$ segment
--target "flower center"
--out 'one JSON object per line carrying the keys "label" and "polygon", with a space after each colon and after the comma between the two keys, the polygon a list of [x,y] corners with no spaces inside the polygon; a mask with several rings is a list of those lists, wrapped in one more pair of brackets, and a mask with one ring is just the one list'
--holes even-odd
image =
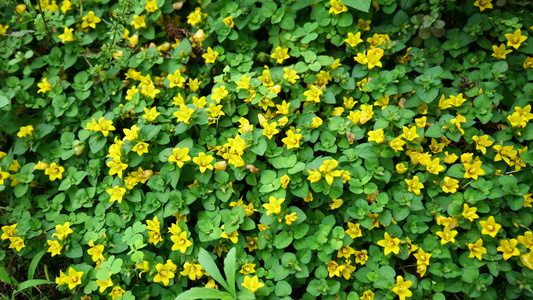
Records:
{"label": "flower center", "polygon": [[494,227],[491,225],[487,225],[487,230],[492,231],[494,230]]}

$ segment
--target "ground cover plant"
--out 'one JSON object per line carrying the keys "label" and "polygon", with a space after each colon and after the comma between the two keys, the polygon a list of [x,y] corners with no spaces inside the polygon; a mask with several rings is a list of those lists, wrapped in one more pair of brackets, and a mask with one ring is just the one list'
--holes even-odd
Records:
{"label": "ground cover plant", "polygon": [[533,298],[533,234],[532,149],[533,51],[531,1],[376,0],[194,1],[156,0],[69,0],[7,1],[2,4],[0,23],[0,292],[4,299],[295,299],[445,299],[449,298],[522,299]]}

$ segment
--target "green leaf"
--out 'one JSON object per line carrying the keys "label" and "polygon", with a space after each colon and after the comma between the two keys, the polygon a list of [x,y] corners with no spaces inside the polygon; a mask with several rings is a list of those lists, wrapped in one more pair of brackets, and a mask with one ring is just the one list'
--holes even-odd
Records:
{"label": "green leaf", "polygon": [[289,296],[292,292],[292,288],[291,286],[288,282],[284,281],[280,281],[276,283],[275,292],[276,296],[281,297]]}
{"label": "green leaf", "polygon": [[30,264],[28,271],[28,279],[30,280],[34,278],[34,275],[36,270],[39,263],[39,262],[46,252],[47,251],[43,250],[35,255]]}
{"label": "green leaf", "polygon": [[10,104],[10,102],[8,98],[2,95],[0,95],[0,108],[1,108]]}
{"label": "green leaf", "polygon": [[[176,300],[199,299],[223,299],[229,297],[232,299],[235,299],[229,293],[220,291],[215,289],[207,288],[203,287],[205,288],[192,288],[189,290],[182,293],[174,299]],[[212,273],[207,272],[210,274]]]}
{"label": "green leaf", "polygon": [[274,236],[274,246],[278,249],[283,249],[287,247],[292,243],[293,239],[293,237],[289,235],[287,231],[283,231]]}
{"label": "green leaf", "polygon": [[229,291],[232,295],[236,295],[235,288],[235,275],[237,270],[236,269],[236,248],[232,248],[228,253],[225,258],[224,261],[224,274],[225,272],[227,282],[230,289]]}
{"label": "green leaf", "polygon": [[345,5],[364,12],[368,12],[371,4],[371,0],[343,0],[342,3],[345,4]]}
{"label": "green leaf", "polygon": [[28,288],[40,285],[47,284],[56,284],[53,282],[48,280],[42,279],[31,279],[33,280],[29,280],[22,282],[19,286],[18,284],[17,290],[13,293],[15,294]]}
{"label": "green leaf", "polygon": [[[225,281],[218,268],[215,262],[208,252],[204,249],[202,248],[201,247],[198,255],[198,259],[201,265],[213,279],[223,286],[225,289],[229,291],[230,289],[227,282]],[[189,299],[187,298],[180,298],[183,299]]]}

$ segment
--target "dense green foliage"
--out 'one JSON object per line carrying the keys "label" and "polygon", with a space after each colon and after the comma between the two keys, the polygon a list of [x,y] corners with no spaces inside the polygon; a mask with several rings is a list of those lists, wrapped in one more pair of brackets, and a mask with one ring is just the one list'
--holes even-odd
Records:
{"label": "dense green foliage", "polygon": [[178,1],[40,0],[23,4],[5,0],[0,15],[0,239],[0,292],[6,300],[17,297],[61,299],[254,299],[340,299],[447,298],[524,299],[533,297],[533,201],[532,197],[533,131],[533,51],[531,1],[376,0]]}

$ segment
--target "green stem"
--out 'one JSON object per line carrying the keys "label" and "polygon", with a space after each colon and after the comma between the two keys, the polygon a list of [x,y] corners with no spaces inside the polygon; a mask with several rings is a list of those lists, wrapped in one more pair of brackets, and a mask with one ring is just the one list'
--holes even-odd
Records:
{"label": "green stem", "polygon": [[51,37],[51,33],[47,23],[46,19],[44,15],[44,11],[42,9],[41,2],[42,1],[38,0],[38,2],[40,13],[43,19],[44,24],[47,32],[47,34],[52,40],[53,42],[53,38]]}

